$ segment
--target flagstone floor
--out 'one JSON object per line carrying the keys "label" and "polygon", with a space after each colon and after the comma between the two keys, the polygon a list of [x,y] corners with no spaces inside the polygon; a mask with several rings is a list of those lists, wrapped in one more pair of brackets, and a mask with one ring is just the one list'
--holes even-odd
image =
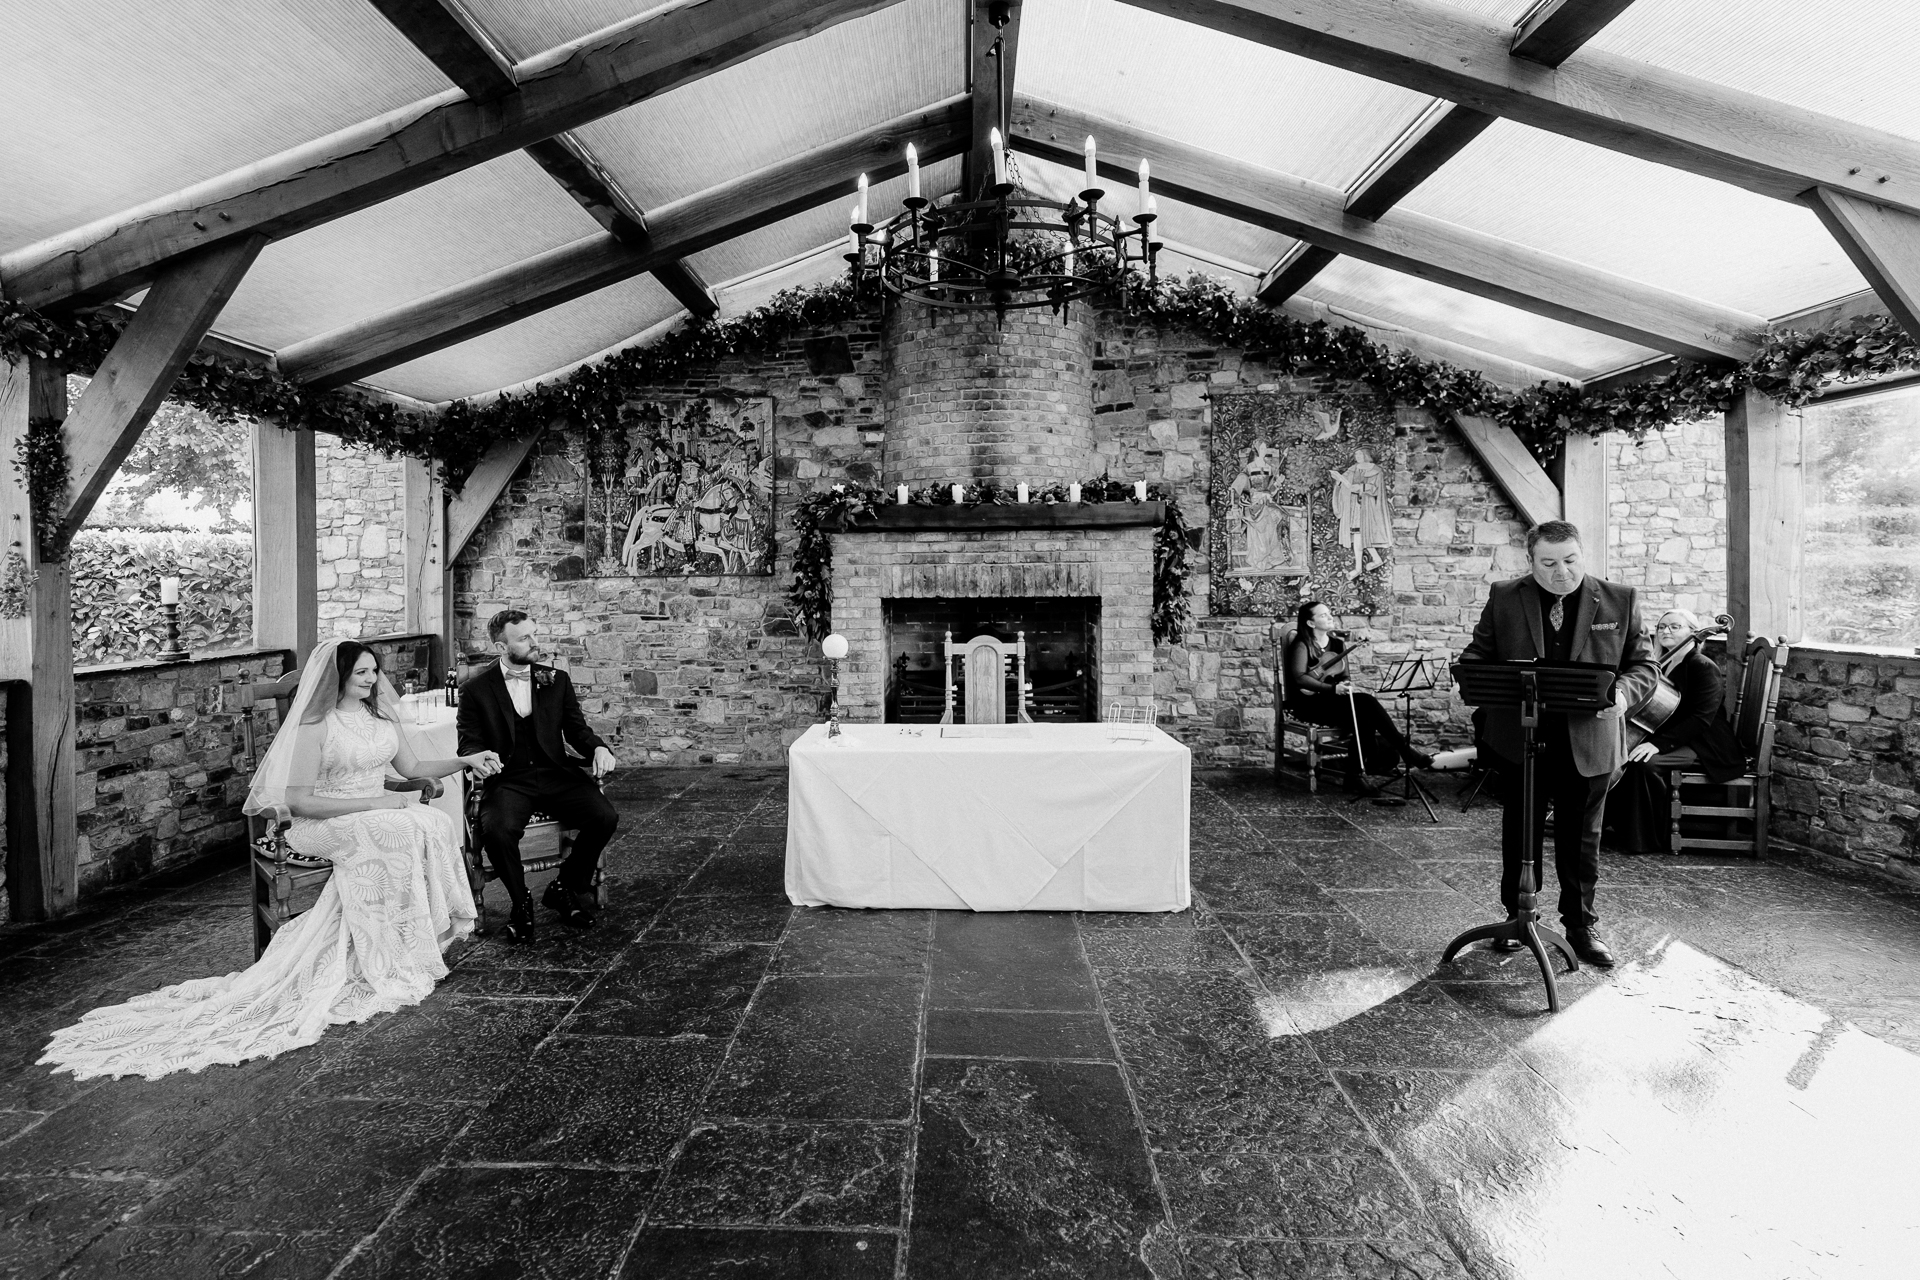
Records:
{"label": "flagstone floor", "polygon": [[585,936],[550,927],[531,950],[476,942],[431,999],[274,1060],[167,1079],[77,1082],[32,1064],[48,1032],[93,1006],[249,961],[243,870],[112,894],[77,922],[0,932],[0,1276],[1088,1277],[1907,1277],[1920,1250],[1913,1153],[1920,1148],[1920,899],[1783,860],[1607,858],[1600,905],[1622,966],[1565,978],[1566,1011],[1549,1017],[1531,961],[1477,950],[1443,968],[1436,960],[1449,936],[1494,916],[1493,808],[1424,816],[1281,791],[1259,774],[1201,774],[1194,793],[1194,911],[1172,916],[794,910],[782,896],[784,773],[733,769],[650,773],[623,784],[607,917]]}

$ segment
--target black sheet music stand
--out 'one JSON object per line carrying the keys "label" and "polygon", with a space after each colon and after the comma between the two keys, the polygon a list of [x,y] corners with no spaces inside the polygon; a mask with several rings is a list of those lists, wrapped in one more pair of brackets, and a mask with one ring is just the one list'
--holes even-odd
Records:
{"label": "black sheet music stand", "polygon": [[[1403,737],[1411,744],[1411,711],[1413,695],[1418,692],[1430,691],[1438,687],[1437,673],[1423,656],[1411,655],[1399,660],[1382,683],[1377,692],[1400,698],[1403,718]],[[1412,768],[1403,759],[1398,770],[1402,785],[1402,796],[1395,798],[1399,805],[1416,798],[1420,800],[1431,822],[1438,823],[1430,796],[1413,774]]]}
{"label": "black sheet music stand", "polygon": [[[1541,836],[1535,825],[1535,757],[1540,747],[1535,738],[1541,712],[1590,713],[1609,707],[1615,672],[1611,667],[1582,663],[1460,662],[1450,667],[1463,701],[1473,706],[1519,708],[1524,737],[1521,766],[1521,827],[1524,842],[1514,919],[1471,929],[1454,938],[1443,952],[1442,963],[1448,963],[1463,948],[1478,940],[1513,940],[1527,947],[1536,959],[1546,987],[1550,1012],[1559,1012],[1560,1002],[1554,974],[1543,943],[1553,946],[1567,962],[1569,974],[1580,966],[1565,937],[1539,923],[1535,894],[1543,876]],[[1567,815],[1558,815],[1557,822],[1570,820]]]}

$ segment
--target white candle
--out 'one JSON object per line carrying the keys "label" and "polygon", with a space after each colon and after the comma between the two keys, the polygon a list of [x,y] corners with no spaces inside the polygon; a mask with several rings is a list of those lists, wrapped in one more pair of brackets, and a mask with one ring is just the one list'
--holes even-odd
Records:
{"label": "white candle", "polygon": [[928,269],[930,282],[937,282],[939,278],[939,252],[936,247],[928,252]]}
{"label": "white candle", "polygon": [[1008,184],[1007,159],[1002,137],[998,129],[990,129],[989,143],[992,155],[994,175],[996,184],[1004,185]]}
{"label": "white candle", "polygon": [[1069,503],[1076,504],[1081,503],[1082,488],[1079,482],[1072,482],[1069,487],[1069,495],[1068,499]]}
{"label": "white candle", "polygon": [[1138,195],[1140,207],[1144,210],[1150,197],[1149,186],[1149,163],[1144,157],[1140,162],[1138,172]]}
{"label": "white candle", "polygon": [[164,605],[177,605],[179,601],[180,585],[180,578],[173,576],[164,576],[159,580],[160,602]]}
{"label": "white candle", "polygon": [[960,504],[964,502],[965,492],[964,485],[957,483],[951,485],[952,500],[956,504]]}
{"label": "white candle", "polygon": [[[870,220],[868,216],[868,192],[869,184],[867,175],[863,172],[857,179],[858,202],[856,211],[857,215],[856,222],[860,224],[869,224]],[[1141,191],[1144,197],[1145,191],[1144,166]]]}
{"label": "white candle", "polygon": [[1063,259],[1063,273],[1069,276],[1075,275],[1075,252],[1071,242],[1069,242]]}
{"label": "white candle", "polygon": [[896,496],[898,505],[908,505],[910,500],[908,487],[904,484],[898,484]]}
{"label": "white candle", "polygon": [[1136,482],[1134,486],[1134,493],[1137,500],[1143,502],[1147,501],[1147,483],[1143,480]]}
{"label": "white candle", "polygon": [[917,199],[921,196],[920,173],[916,148],[910,143],[906,148],[907,175],[908,181],[908,197]]}
{"label": "white candle", "polygon": [[848,236],[848,257],[857,260],[861,254],[861,248],[858,233],[850,229]]}
{"label": "white candle", "polygon": [[1157,217],[1157,197],[1150,195],[1147,200],[1145,212],[1153,216]]}
{"label": "white candle", "polygon": [[844,485],[836,483],[832,487],[833,491],[837,493],[844,492]]}
{"label": "white candle", "polygon": [[1093,190],[1097,188],[1096,146],[1094,136],[1088,135],[1083,146],[1084,160],[1084,190]]}
{"label": "white candle", "polygon": [[1021,504],[1027,504],[1029,501],[1029,488],[1026,482],[1019,482],[1017,485],[1017,501]]}

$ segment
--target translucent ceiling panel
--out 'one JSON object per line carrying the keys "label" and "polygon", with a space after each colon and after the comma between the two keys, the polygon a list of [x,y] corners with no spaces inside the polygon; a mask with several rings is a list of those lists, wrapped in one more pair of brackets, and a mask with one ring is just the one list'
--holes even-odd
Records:
{"label": "translucent ceiling panel", "polygon": [[679,303],[648,275],[629,280],[368,378],[369,383],[431,402],[470,396],[527,381],[598,352],[680,311]]}
{"label": "translucent ceiling panel", "polygon": [[945,0],[908,0],[877,13],[840,24],[807,39],[783,46],[575,131],[644,209],[749,173],[965,90],[962,30],[954,5]]}
{"label": "translucent ceiling panel", "polygon": [[1859,274],[1809,210],[1685,172],[1501,120],[1402,202],[1403,207],[1577,260],[1631,278],[1770,318],[1866,287]]}
{"label": "translucent ceiling panel", "polygon": [[1324,269],[1300,294],[1303,299],[1325,303],[1337,312],[1349,311],[1544,369],[1575,379],[1584,379],[1655,357],[1660,353],[1417,278],[1341,257]]}
{"label": "translucent ceiling panel", "polygon": [[174,0],[141,4],[118,0],[9,0],[0,15],[0,252],[57,234],[444,90],[449,82],[364,0]]}
{"label": "translucent ceiling panel", "polygon": [[517,62],[536,54],[623,21],[662,5],[656,0],[460,0],[461,6],[508,56]]}
{"label": "translucent ceiling panel", "polygon": [[783,290],[815,286],[845,275],[847,268],[844,258],[845,246],[843,240],[834,240],[792,257],[770,268],[723,284],[716,289],[723,318],[732,318],[765,304]]}
{"label": "translucent ceiling panel", "polygon": [[1740,0],[1638,0],[1590,41],[1593,47],[1909,137],[1920,138],[1920,82],[1915,81],[1914,54],[1920,47],[1920,5],[1911,0]]}
{"label": "translucent ceiling panel", "polygon": [[[1054,0],[1024,8],[1017,91],[1144,128],[1204,148],[1336,186],[1345,186],[1427,106],[1428,97],[1176,19],[1108,0]],[[1504,10],[1512,0],[1488,0],[1468,7]]]}
{"label": "translucent ceiling panel", "polygon": [[465,281],[599,231],[599,226],[523,153],[514,153],[266,247],[215,324],[218,332],[272,349],[376,314],[436,290]]}

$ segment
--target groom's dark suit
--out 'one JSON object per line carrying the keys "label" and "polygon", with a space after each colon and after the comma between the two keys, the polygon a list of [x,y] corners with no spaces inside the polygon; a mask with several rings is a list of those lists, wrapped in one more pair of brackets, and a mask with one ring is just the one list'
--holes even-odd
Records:
{"label": "groom's dark suit", "polygon": [[457,717],[460,754],[466,755],[492,749],[504,763],[503,771],[488,781],[480,812],[481,842],[498,876],[516,902],[526,895],[519,845],[531,814],[544,813],[579,832],[558,874],[559,884],[573,893],[589,892],[599,856],[617,828],[617,814],[588,774],[567,761],[566,745],[586,759],[606,744],[588,726],[566,672],[534,663],[528,669],[531,715],[520,716],[498,661],[463,683]]}

